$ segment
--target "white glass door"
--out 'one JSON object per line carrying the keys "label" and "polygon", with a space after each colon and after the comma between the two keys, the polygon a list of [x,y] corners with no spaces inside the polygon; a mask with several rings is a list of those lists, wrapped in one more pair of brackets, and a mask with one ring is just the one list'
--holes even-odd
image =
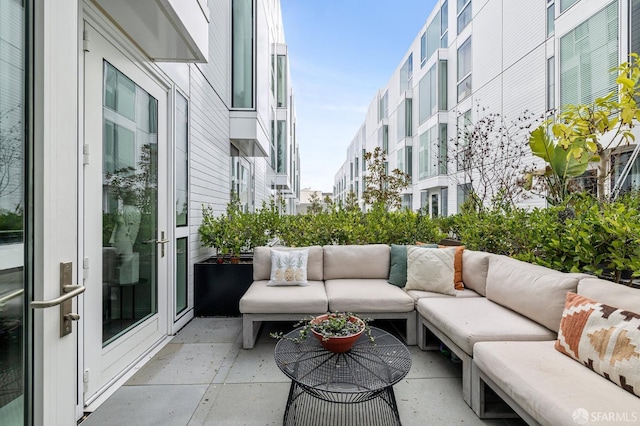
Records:
{"label": "white glass door", "polygon": [[167,90],[136,63],[122,54],[87,23],[87,35],[91,43],[90,51],[85,54],[85,112],[84,139],[86,156],[84,174],[84,221],[85,284],[84,383],[85,404],[89,404],[161,339],[167,335],[167,285],[169,252],[167,182]]}
{"label": "white glass door", "polygon": [[25,424],[24,410],[25,398],[25,369],[28,365],[25,341],[25,271],[26,264],[24,255],[25,215],[24,177],[26,136],[24,130],[26,116],[25,95],[26,72],[24,68],[25,52],[26,17],[23,3],[9,0],[0,0],[0,52],[4,52],[0,64],[0,423],[7,426],[21,425]]}

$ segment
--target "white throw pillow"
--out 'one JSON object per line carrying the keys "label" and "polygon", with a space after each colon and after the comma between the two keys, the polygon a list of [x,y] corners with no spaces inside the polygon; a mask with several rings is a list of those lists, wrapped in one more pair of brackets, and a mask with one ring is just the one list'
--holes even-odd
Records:
{"label": "white throw pillow", "polygon": [[296,285],[305,286],[309,285],[307,278],[307,266],[309,249],[305,249],[285,251],[279,251],[271,248],[271,269],[270,280],[266,285],[273,286],[279,286]]}
{"label": "white throw pillow", "polygon": [[407,283],[404,290],[418,290],[434,292],[455,296],[456,292],[454,285],[454,261],[456,248],[432,248],[408,247],[407,252]]}

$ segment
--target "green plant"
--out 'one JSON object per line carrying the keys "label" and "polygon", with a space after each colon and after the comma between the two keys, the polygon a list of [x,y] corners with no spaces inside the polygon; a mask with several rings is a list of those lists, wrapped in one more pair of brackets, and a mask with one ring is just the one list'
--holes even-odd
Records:
{"label": "green plant", "polygon": [[386,158],[386,154],[380,147],[376,147],[373,152],[365,152],[364,159],[367,163],[367,168],[366,185],[364,189],[363,196],[365,204],[382,206],[386,209],[393,208],[399,208],[401,205],[401,191],[407,187],[410,183],[410,176],[398,169],[394,169],[389,174]]}
{"label": "green plant", "polygon": [[618,94],[612,92],[587,104],[565,105],[557,118],[550,118],[532,132],[529,142],[532,153],[547,162],[545,170],[531,171],[525,175],[526,188],[533,189],[535,178],[542,179],[543,188],[548,190],[547,197],[550,203],[558,205],[567,200],[573,191],[569,186],[572,179],[579,176],[586,171],[589,163],[597,163],[597,193],[600,200],[604,200],[606,182],[610,171],[609,158],[611,151],[625,143],[636,140],[632,132],[636,120],[640,119],[640,109],[635,101],[640,95],[640,62],[638,54],[631,53],[629,62],[623,63],[612,71],[617,71]]}
{"label": "green plant", "polygon": [[374,341],[369,324],[370,319],[361,318],[356,314],[345,312],[326,313],[326,319],[318,319],[323,316],[311,316],[304,319],[295,324],[294,328],[301,327],[297,337],[291,338],[285,337],[285,333],[279,332],[270,334],[271,337],[279,339],[285,338],[297,343],[304,341],[312,330],[322,336],[322,340],[327,340],[332,337],[344,337],[356,334],[360,332],[364,329],[368,336],[370,341]]}

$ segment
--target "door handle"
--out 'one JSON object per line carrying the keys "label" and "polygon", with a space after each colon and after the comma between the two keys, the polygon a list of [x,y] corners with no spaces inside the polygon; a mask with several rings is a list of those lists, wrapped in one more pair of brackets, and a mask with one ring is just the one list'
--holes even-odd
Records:
{"label": "door handle", "polygon": [[154,241],[156,244],[161,246],[161,257],[164,257],[165,255],[165,245],[170,242],[170,240],[165,238],[165,231],[161,231],[161,239],[157,240],[159,239],[154,240]]}
{"label": "door handle", "polygon": [[72,308],[72,298],[82,293],[87,289],[84,286],[71,284],[72,278],[72,262],[60,262],[60,290],[62,295],[56,298],[44,301],[32,301],[30,305],[32,309],[43,309],[55,306],[60,305],[60,338],[72,332],[72,321],[76,321],[80,319],[79,315],[71,312]]}

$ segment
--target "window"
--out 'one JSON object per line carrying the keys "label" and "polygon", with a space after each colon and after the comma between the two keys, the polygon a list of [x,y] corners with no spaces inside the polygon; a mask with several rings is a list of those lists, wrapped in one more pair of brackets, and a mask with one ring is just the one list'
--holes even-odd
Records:
{"label": "window", "polygon": [[412,194],[404,194],[402,195],[401,208],[404,209],[412,209]]}
{"label": "window", "polygon": [[[277,159],[276,154],[276,122],[275,120],[271,120],[271,128],[270,151],[270,163],[271,167],[275,172],[276,168],[276,163]],[[275,114],[272,110],[272,115],[276,115]]]}
{"label": "window", "polygon": [[354,165],[352,161],[350,164],[350,180],[352,181],[354,177]]}
{"label": "window", "polygon": [[448,48],[448,2],[444,1],[441,8],[440,16],[441,20],[441,24],[440,47],[443,48]]}
{"label": "window", "polygon": [[446,175],[448,172],[448,144],[447,137],[448,139],[447,124],[445,123],[439,123],[439,136],[437,144],[438,155],[437,160],[437,173],[440,175]]}
{"label": "window", "polygon": [[250,211],[253,204],[251,181],[251,164],[247,159],[240,156],[239,151],[233,144],[231,147],[231,194],[237,196],[242,210],[246,212]]}
{"label": "window", "polygon": [[457,22],[458,34],[460,34],[463,29],[468,25],[471,20],[472,15],[471,12],[471,0],[457,0],[457,7],[458,13]]}
{"label": "window", "polygon": [[441,188],[440,194],[441,198],[441,215],[445,217],[448,216],[448,188]]}
{"label": "window", "polygon": [[448,102],[447,77],[448,65],[446,60],[439,60],[438,81],[438,110],[443,111],[447,111],[448,107]]}
{"label": "window", "polygon": [[467,135],[468,130],[467,127],[471,125],[471,110],[468,110],[458,117],[457,128],[457,141],[456,170],[459,171],[465,171],[468,167],[468,160],[470,153],[468,152],[469,146],[469,141]]}
{"label": "window", "polygon": [[577,0],[560,0],[560,13],[564,12],[567,9],[575,3],[576,3]]}
{"label": "window", "polygon": [[278,120],[277,123],[277,145],[276,143],[277,167],[276,172],[279,174],[287,174],[287,130],[286,121]]}
{"label": "window", "polygon": [[287,92],[286,59],[286,55],[278,55],[277,58],[277,107],[281,108],[287,106]]}
{"label": "window", "polygon": [[546,21],[547,33],[547,37],[548,37],[554,33],[555,19],[555,5],[553,1],[553,0],[549,1],[548,0],[547,9],[547,17]]}
{"label": "window", "polygon": [[[634,190],[640,190],[640,157],[637,157],[624,181],[620,186],[620,194],[621,194]],[[611,178],[611,186],[613,187],[620,177],[624,168],[629,161],[633,152],[633,151],[623,152],[612,156],[613,172]]]}
{"label": "window", "polygon": [[472,186],[469,182],[464,184],[459,184],[457,187],[457,200],[458,212],[460,212],[460,209],[463,204],[468,200],[470,195],[472,191]]}
{"label": "window", "polygon": [[438,195],[439,194],[435,193],[431,195],[431,217],[437,217],[439,214]]}
{"label": "window", "polygon": [[382,125],[378,132],[378,146],[380,146],[385,153],[389,153],[388,148],[389,148],[388,143],[388,125]]}
{"label": "window", "polygon": [[253,108],[253,0],[232,0],[232,108]]}
{"label": "window", "polygon": [[413,67],[413,56],[411,53],[403,65],[400,71],[400,92],[411,89],[411,85],[410,83],[412,79]]}
{"label": "window", "polygon": [[188,238],[186,237],[176,239],[176,260],[175,305],[176,314],[179,314],[189,307],[187,298],[188,292]]}
{"label": "window", "polygon": [[591,103],[597,98],[605,96],[609,93],[617,90],[616,75],[610,70],[618,65],[618,1],[616,0],[581,24],[560,39],[560,106],[568,104]]}
{"label": "window", "polygon": [[366,160],[365,162],[366,149],[363,148],[362,151],[362,159],[363,157],[362,166],[362,171],[365,172],[366,172]]}
{"label": "window", "polygon": [[355,167],[354,165],[355,176],[358,177],[359,175],[360,168],[359,167],[359,159],[357,156],[355,159]]}
{"label": "window", "polygon": [[547,111],[555,109],[555,57],[551,57],[547,59]]}
{"label": "window", "polygon": [[426,36],[426,32],[422,34],[420,42],[421,62],[421,68],[425,65],[427,57],[427,49]]}
{"label": "window", "polygon": [[419,179],[423,180],[430,177],[447,174],[447,125],[442,123],[437,126],[432,127],[420,135],[419,140],[418,164],[419,168]]}
{"label": "window", "polygon": [[630,52],[640,53],[640,0],[631,0],[630,5],[630,39],[629,43],[630,47]]}
{"label": "window", "polygon": [[471,81],[472,64],[471,39],[470,37],[458,48],[457,55],[457,78],[458,82],[457,87],[457,97],[458,103],[470,95],[472,86]]}
{"label": "window", "polygon": [[406,147],[400,148],[397,152],[397,168],[401,171],[407,174],[411,179],[412,175],[412,149],[411,145]]}
{"label": "window", "polygon": [[175,163],[176,170],[175,195],[176,217],[176,226],[186,226],[188,219],[188,185],[189,167],[188,160],[189,156],[188,139],[188,101],[180,92],[176,92],[176,143],[176,156]]}
{"label": "window", "polygon": [[357,197],[359,197],[359,184],[356,180],[354,190],[356,198]]}
{"label": "window", "polygon": [[434,64],[419,82],[419,123],[422,124],[436,112],[437,98],[436,90],[437,86],[436,73],[436,67]]}
{"label": "window", "polygon": [[406,105],[405,114],[404,121],[405,119],[405,136],[408,137],[412,137],[413,135],[413,131],[412,118],[413,114],[412,107],[412,99],[408,97],[405,101]]}
{"label": "window", "polygon": [[378,121],[380,121],[383,119],[388,117],[388,92],[386,92],[381,96],[379,100]]}
{"label": "window", "polygon": [[428,191],[426,190],[422,190],[420,193],[420,209],[424,209],[428,207]]}
{"label": "window", "polygon": [[412,129],[412,98],[407,98],[402,102],[398,108],[397,115],[397,140],[399,141],[405,138],[413,136]]}
{"label": "window", "polygon": [[441,28],[440,16],[440,12],[438,12],[427,28],[426,55],[427,60],[433,55],[440,46]]}

